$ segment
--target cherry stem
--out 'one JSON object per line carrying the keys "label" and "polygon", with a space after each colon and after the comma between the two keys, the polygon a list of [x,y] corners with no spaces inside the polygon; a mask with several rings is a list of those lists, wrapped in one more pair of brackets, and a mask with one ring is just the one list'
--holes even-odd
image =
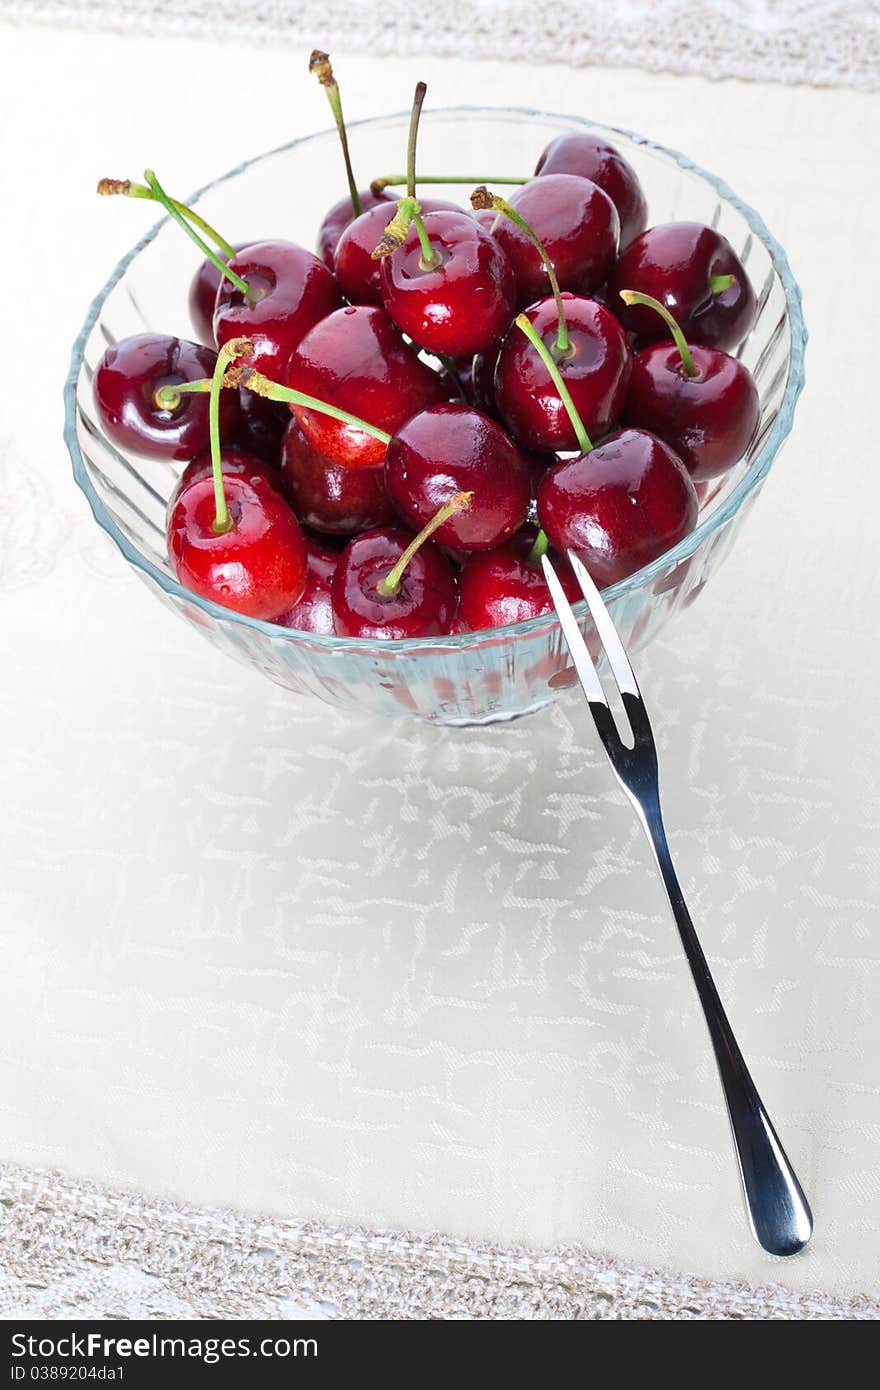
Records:
{"label": "cherry stem", "polygon": [[211,381],[209,403],[209,431],[215,502],[215,516],[212,528],[215,534],[224,534],[232,529],[233,523],[229,515],[223,482],[221,445],[219,423],[220,396],[227,368],[235,358],[253,355],[254,346],[248,339],[232,339],[220,348]]}
{"label": "cherry stem", "polygon": [[229,281],[245,295],[250,295],[250,287],[245,280],[236,274],[198,234],[175,204],[165,192],[153,171],[147,168],[144,172],[145,180],[156,200],[161,203],[168,213],[181,227],[202,252]]}
{"label": "cherry stem", "polygon": [[[436,185],[451,184],[485,184],[489,182],[502,185],[522,185],[530,180],[526,177],[504,176],[479,176],[437,175],[427,176],[418,174],[415,183]],[[383,192],[386,187],[403,185],[407,184],[408,178],[407,174],[395,174],[374,179],[371,183],[371,191],[377,196]]]}
{"label": "cherry stem", "polygon": [[539,529],[533,545],[526,559],[526,564],[537,566],[543,555],[547,553],[549,546],[549,539],[543,529]]}
{"label": "cherry stem", "polygon": [[421,207],[416,199],[408,196],[398,202],[394,217],[386,226],[382,237],[371,254],[372,259],[382,259],[404,245],[411,225],[415,225],[419,237],[421,252],[419,263],[419,268],[424,271],[432,270],[442,263],[442,257],[431,245],[421,215]]}
{"label": "cherry stem", "polygon": [[212,382],[211,377],[194,381],[170,384],[157,389],[154,394],[154,402],[160,410],[174,411],[181,405],[181,395],[196,393],[206,393],[211,390]]}
{"label": "cherry stem", "polygon": [[680,356],[684,373],[688,378],[697,378],[700,374],[679,324],[667,307],[655,298],[641,292],[622,290],[619,295],[627,306],[641,305],[652,309],[659,314],[669,329]]}
{"label": "cherry stem", "polygon": [[548,276],[556,303],[558,318],[558,326],[555,350],[557,362],[571,355],[571,347],[561,292],[556,273],[545,247],[529,225],[508,202],[494,194],[490,194],[485,185],[481,185],[471,194],[471,203],[475,210],[493,210],[503,215],[524,233],[538,252]]}
{"label": "cherry stem", "polygon": [[273,381],[257,371],[244,371],[238,384],[251,391],[270,400],[298,405],[303,408],[312,410],[353,426],[375,437],[387,446],[393,437],[385,431],[344,410]]}
{"label": "cherry stem", "polygon": [[377,588],[382,597],[387,598],[395,596],[400,590],[405,569],[417,551],[444,522],[469,507],[473,496],[473,492],[459,492],[440,508],[436,514],[408,545],[391,571],[382,579],[378,581]]}
{"label": "cherry stem", "polygon": [[566,410],[578,441],[579,446],[584,454],[589,453],[593,447],[574,402],[553,357],[531,322],[525,314],[519,314],[515,321],[517,327],[523,332],[540,356],[550,375]]}
{"label": "cherry stem", "polygon": [[[161,199],[148,186],[131,181],[103,177],[97,184],[97,193],[102,196],[119,195],[162,203]],[[235,248],[219,234],[211,224],[191,207],[177,199],[168,198],[168,202],[186,219],[204,232],[209,238],[215,242],[218,249],[228,259],[232,259],[235,254]]]}
{"label": "cherry stem", "polygon": [[710,277],[710,287],[713,296],[719,295],[732,286],[736,281],[736,276],[732,274],[725,274],[721,275],[715,275]]}
{"label": "cherry stem", "polygon": [[353,212],[356,218],[362,214],[363,209],[353,172],[339,88],[333,73],[331,62],[328,54],[317,49],[312,52],[309,62],[309,70],[317,77],[327,96],[339,135],[344,161]]}
{"label": "cherry stem", "polygon": [[407,166],[406,185],[408,197],[412,199],[416,198],[416,151],[418,130],[422,106],[428,89],[424,82],[418,82],[415,89],[409,130],[407,150]]}

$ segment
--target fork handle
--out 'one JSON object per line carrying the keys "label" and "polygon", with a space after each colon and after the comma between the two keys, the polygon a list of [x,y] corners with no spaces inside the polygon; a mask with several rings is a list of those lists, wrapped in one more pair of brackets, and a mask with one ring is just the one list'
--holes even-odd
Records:
{"label": "fork handle", "polygon": [[795,1254],[809,1242],[813,1225],[811,1209],[758,1093],[727,1018],[690,915],[673,864],[658,802],[655,808],[639,808],[670,903],[708,1027],[729,1116],[747,1213],[756,1240],[769,1253],[780,1257]]}

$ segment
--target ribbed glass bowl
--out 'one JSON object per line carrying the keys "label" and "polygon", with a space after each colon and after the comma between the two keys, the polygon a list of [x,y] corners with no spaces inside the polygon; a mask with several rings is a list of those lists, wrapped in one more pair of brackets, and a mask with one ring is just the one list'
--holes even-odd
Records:
{"label": "ribbed glass bowl", "polygon": [[[240,616],[190,593],[175,580],[165,552],[165,507],[179,470],[174,466],[123,454],[105,436],[95,416],[91,386],[93,371],[107,345],[130,334],[153,330],[191,338],[186,292],[199,254],[167,219],[155,226],[119,264],[94,301],[75,345],[65,393],[65,435],[76,478],[98,522],[155,594],[220,648],[298,695],[312,696],[342,708],[454,725],[501,721],[534,711],[559,698],[574,681],[570,661],[554,616],[547,616],[477,634],[384,643],[305,634]],[[730,549],[736,530],[753,502],[790,427],[803,380],[805,334],[799,290],[784,254],[755,212],[736,198],[727,186],[683,156],[636,135],[575,117],[519,109],[457,108],[424,112],[418,157],[422,170],[501,175],[529,175],[544,145],[557,133],[587,128],[608,135],[637,170],[647,194],[651,224],[683,219],[702,221],[719,229],[738,251],[753,281],[759,304],[758,320],[739,354],[755,376],[761,400],[761,424],[747,456],[711,489],[694,532],[658,560],[605,592],[623,639],[632,651],[646,645],[677,611],[693,602]],[[343,193],[336,132],[325,132],[292,142],[235,168],[197,194],[199,210],[232,241],[279,236],[312,247],[325,209]],[[353,124],[350,134],[354,163],[363,181],[398,170],[404,159],[407,113]],[[430,190],[466,204],[470,187]]]}

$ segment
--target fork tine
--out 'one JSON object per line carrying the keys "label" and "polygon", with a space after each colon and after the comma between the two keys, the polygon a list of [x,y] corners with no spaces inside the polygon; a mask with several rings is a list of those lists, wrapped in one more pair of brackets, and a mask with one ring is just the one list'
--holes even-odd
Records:
{"label": "fork tine", "polygon": [[609,708],[596,668],[558,577],[546,554],[541,557],[541,562],[554,605],[581,684],[590,703],[599,703]]}
{"label": "fork tine", "polygon": [[631,694],[641,699],[641,694],[634,672],[612,618],[595,584],[584,565],[574,552],[569,549],[568,557],[590,611],[594,623],[603,646],[613,675],[622,695]]}

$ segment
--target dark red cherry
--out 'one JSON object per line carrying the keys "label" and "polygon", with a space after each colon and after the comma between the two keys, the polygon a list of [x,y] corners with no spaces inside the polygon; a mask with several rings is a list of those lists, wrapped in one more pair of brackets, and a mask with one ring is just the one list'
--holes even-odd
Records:
{"label": "dark red cherry", "polygon": [[[213,261],[205,257],[196,271],[190,285],[188,300],[190,317],[194,328],[197,340],[211,347],[216,348],[213,325],[213,321],[217,291],[223,276]],[[237,243],[234,248],[237,253],[244,251],[251,242]]]}
{"label": "dark red cherry", "polygon": [[289,610],[304,592],[307,566],[305,543],[301,527],[285,501],[265,477],[263,464],[255,459],[253,473],[233,472],[224,478],[224,489],[232,527],[221,534],[214,529],[215,509],[213,476],[204,476],[176,494],[167,514],[167,540],[169,556],[178,581],[197,595],[250,617],[270,621]]}
{"label": "dark red cherry", "polygon": [[427,542],[415,553],[404,571],[399,592],[385,598],[378,586],[391,572],[414,537],[402,528],[382,528],[363,533],[350,541],[338,561],[332,585],[332,598],[336,633],[343,636],[394,640],[441,635],[449,632],[455,614],[457,599],[455,579],[449,563],[435,544]]}
{"label": "dark red cherry", "polygon": [[[280,476],[277,470],[270,467],[260,458],[235,445],[228,445],[222,449],[222,462],[224,477],[231,476],[261,479],[272,486],[276,491],[280,491]],[[190,461],[182,472],[169,501],[168,508],[173,508],[180,494],[195,483],[207,478],[213,478],[211,453],[205,453]]]}
{"label": "dark red cherry", "polygon": [[[612,312],[592,300],[563,295],[572,354],[557,365],[590,437],[599,438],[613,426],[622,412],[631,370],[631,356],[623,330]],[[500,414],[510,433],[524,446],[538,452],[577,449],[577,437],[559,394],[541,358],[519,329],[512,327],[501,350],[495,371],[495,397]],[[526,315],[552,353],[558,330],[558,316],[555,302],[551,297],[526,310]]]}
{"label": "dark red cherry", "polygon": [[671,446],[695,480],[713,479],[742,459],[759,423],[760,409],[757,389],[749,371],[736,359],[715,349],[694,345],[689,350],[700,375],[693,377],[686,376],[679,352],[673,344],[656,343],[643,349],[635,358],[624,413],[626,423],[651,431]]}
{"label": "dark red cherry", "polygon": [[[752,327],[756,314],[756,299],[746,271],[727,239],[712,228],[696,222],[677,222],[656,226],[639,235],[619,258],[609,281],[609,300],[639,346],[666,338],[668,332],[658,313],[644,305],[624,306],[618,297],[621,290],[637,291],[659,300],[676,319],[687,341],[731,351]],[[735,282],[718,293],[713,292],[712,278],[732,274]]]}
{"label": "dark red cherry", "polygon": [[280,463],[283,434],[290,416],[288,407],[284,404],[271,401],[243,387],[240,392],[241,419],[233,434],[233,441],[245,450],[276,466]]}
{"label": "dark red cherry", "polygon": [[352,468],[330,461],[320,454],[305,437],[297,421],[290,416],[284,439],[281,462],[283,488],[296,514],[304,525],[324,534],[346,536],[382,525],[395,515],[382,468]]}
{"label": "dark red cherry", "polygon": [[312,539],[306,539],[307,572],[305,586],[302,596],[289,610],[276,619],[281,626],[322,635],[334,635],[335,631],[331,598],[331,584],[339,557],[338,553]]}
{"label": "dark red cherry", "polygon": [[[337,245],[344,230],[355,218],[351,197],[344,197],[331,207],[320,226],[317,245],[317,254],[330,270],[334,270],[334,257]],[[377,194],[370,189],[358,191],[363,213],[382,203],[389,204],[389,220],[394,214],[393,205],[396,201],[393,191],[384,190]]]}
{"label": "dark red cherry", "polygon": [[294,244],[276,241],[250,245],[228,264],[251,288],[247,297],[225,277],[218,289],[214,317],[214,331],[218,346],[239,337],[248,338],[256,347],[248,365],[274,380],[280,380],[292,351],[311,328],[339,306],[340,298],[334,276],[315,255]]}
{"label": "dark red cherry", "polygon": [[[173,337],[149,333],[123,339],[107,348],[94,373],[93,390],[97,412],[108,437],[121,448],[153,458],[187,460],[209,448],[208,393],[181,394],[174,408],[165,408],[155,399],[158,389],[211,377],[217,356],[210,348]],[[220,396],[220,439],[228,439],[240,422],[238,393],[225,389]]]}
{"label": "dark red cherry", "polygon": [[390,496],[404,519],[418,531],[458,492],[473,492],[470,506],[447,519],[435,532],[436,543],[467,551],[493,548],[514,533],[526,518],[530,497],[529,467],[519,450],[495,421],[461,402],[448,402],[425,409],[407,421],[398,431],[387,448],[385,475]]}
{"label": "dark red cherry", "polygon": [[410,227],[405,244],[381,261],[381,283],[385,306],[396,323],[414,342],[431,352],[456,357],[486,349],[505,333],[514,313],[516,289],[513,270],[498,241],[472,217],[462,212],[433,212],[422,219],[434,255],[439,257],[439,265],[423,268],[422,251],[415,225]]}
{"label": "dark red cherry", "polygon": [[[351,303],[383,305],[383,296],[381,282],[381,261],[372,259],[372,254],[382,237],[386,227],[394,215],[395,207],[384,202],[375,206],[350,223],[340,237],[334,257],[334,268],[337,280],[344,295]],[[439,200],[423,200],[420,204],[423,213],[441,210],[462,211],[453,204]]]}
{"label": "dark red cherry", "polygon": [[662,440],[644,430],[628,428],[614,433],[591,451],[557,463],[548,470],[538,489],[538,515],[552,545],[564,555],[570,548],[580,556],[597,585],[605,587],[625,578],[667,551],[692,530],[697,520],[698,504],[693,482],[679,458]]}
{"label": "dark red cherry", "polygon": [[[529,225],[543,245],[554,267],[561,289],[584,295],[604,282],[612,268],[618,251],[619,221],[616,209],[608,195],[592,181],[567,174],[554,174],[534,179],[517,190],[510,199],[510,204]],[[549,293],[548,277],[540,254],[522,230],[503,216],[492,234],[505,251],[515,273],[518,305],[524,307]]]}
{"label": "dark red cherry", "polygon": [[[288,364],[283,384],[344,410],[391,434],[420,409],[446,398],[446,389],[441,378],[420,360],[401,335],[384,309],[374,306],[349,306],[326,317],[305,336]],[[378,467],[384,463],[385,445],[361,429],[299,406],[291,406],[304,433],[315,448],[329,460],[354,468]]]}
{"label": "dark red cherry", "polygon": [[[460,597],[458,618],[465,630],[475,631],[519,622],[553,611],[553,604],[540,561],[530,559],[536,533],[535,527],[526,527],[507,543],[493,550],[473,554],[467,558],[459,577]],[[550,556],[568,599],[573,602],[582,599],[580,588],[568,563],[559,556]]]}
{"label": "dark red cherry", "polygon": [[598,136],[586,133],[570,132],[557,137],[548,144],[538,161],[535,175],[568,174],[589,179],[607,193],[617,209],[620,225],[620,247],[624,247],[647,226],[647,204],[641,185],[634,169],[615,147]]}

